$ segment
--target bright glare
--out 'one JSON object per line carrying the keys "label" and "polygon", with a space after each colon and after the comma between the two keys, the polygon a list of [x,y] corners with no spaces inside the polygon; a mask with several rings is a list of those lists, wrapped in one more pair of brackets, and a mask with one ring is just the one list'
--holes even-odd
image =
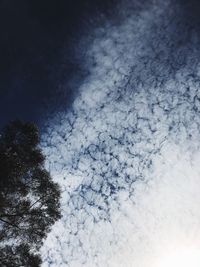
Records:
{"label": "bright glare", "polygon": [[166,256],[159,264],[158,267],[200,267],[200,250],[192,249],[183,249],[185,250],[177,251],[175,252],[170,255]]}

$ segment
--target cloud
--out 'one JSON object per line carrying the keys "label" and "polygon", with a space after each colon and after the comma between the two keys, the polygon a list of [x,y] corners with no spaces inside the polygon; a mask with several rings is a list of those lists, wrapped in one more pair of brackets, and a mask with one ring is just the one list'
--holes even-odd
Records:
{"label": "cloud", "polygon": [[93,30],[90,37],[85,37],[80,44],[82,48],[83,64],[90,74],[82,83],[70,110],[58,113],[46,123],[46,128],[41,145],[47,157],[46,164],[55,180],[61,184],[63,192],[62,197],[63,218],[56,223],[44,244],[42,251],[44,261],[43,266],[77,267],[82,266],[129,267],[153,267],[160,256],[172,246],[178,246],[184,242],[186,246],[192,243],[199,245],[200,212],[198,208],[200,185],[199,149],[200,97],[199,93],[200,69],[197,45],[198,39],[194,32],[189,35],[187,25],[181,25],[182,19],[180,6],[176,5],[171,1],[155,1],[138,9],[128,1],[118,7],[119,18],[115,10],[115,20],[108,21]]}

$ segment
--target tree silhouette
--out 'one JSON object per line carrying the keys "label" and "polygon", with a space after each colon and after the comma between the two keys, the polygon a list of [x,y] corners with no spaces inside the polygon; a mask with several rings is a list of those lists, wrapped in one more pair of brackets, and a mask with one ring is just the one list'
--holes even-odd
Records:
{"label": "tree silhouette", "polygon": [[41,261],[40,256],[36,253],[42,244],[42,241],[50,230],[53,223],[60,218],[60,190],[57,184],[53,182],[49,174],[44,167],[44,157],[39,147],[39,132],[36,126],[30,123],[24,123],[20,121],[14,121],[4,128],[0,137],[0,266],[18,267],[19,266],[33,267],[40,266]]}

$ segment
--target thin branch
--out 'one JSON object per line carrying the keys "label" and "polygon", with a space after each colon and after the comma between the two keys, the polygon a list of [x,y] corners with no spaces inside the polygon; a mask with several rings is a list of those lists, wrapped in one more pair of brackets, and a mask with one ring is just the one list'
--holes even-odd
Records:
{"label": "thin branch", "polygon": [[11,226],[18,228],[19,230],[23,230],[18,226],[5,220],[1,218],[0,217],[0,221],[1,221]]}

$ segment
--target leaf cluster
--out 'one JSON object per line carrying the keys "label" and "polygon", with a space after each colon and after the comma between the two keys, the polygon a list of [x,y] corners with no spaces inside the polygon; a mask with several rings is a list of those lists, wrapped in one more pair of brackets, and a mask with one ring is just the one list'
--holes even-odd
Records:
{"label": "leaf cluster", "polygon": [[53,223],[60,218],[60,190],[58,185],[54,183],[50,175],[44,167],[44,157],[40,148],[38,147],[39,143],[39,133],[38,129],[34,124],[28,123],[24,123],[20,121],[14,121],[4,128],[0,137],[0,243],[1,247],[0,262],[0,266],[28,266],[32,267],[39,266],[40,262],[38,255],[34,254],[41,245],[43,240],[50,230]]}

